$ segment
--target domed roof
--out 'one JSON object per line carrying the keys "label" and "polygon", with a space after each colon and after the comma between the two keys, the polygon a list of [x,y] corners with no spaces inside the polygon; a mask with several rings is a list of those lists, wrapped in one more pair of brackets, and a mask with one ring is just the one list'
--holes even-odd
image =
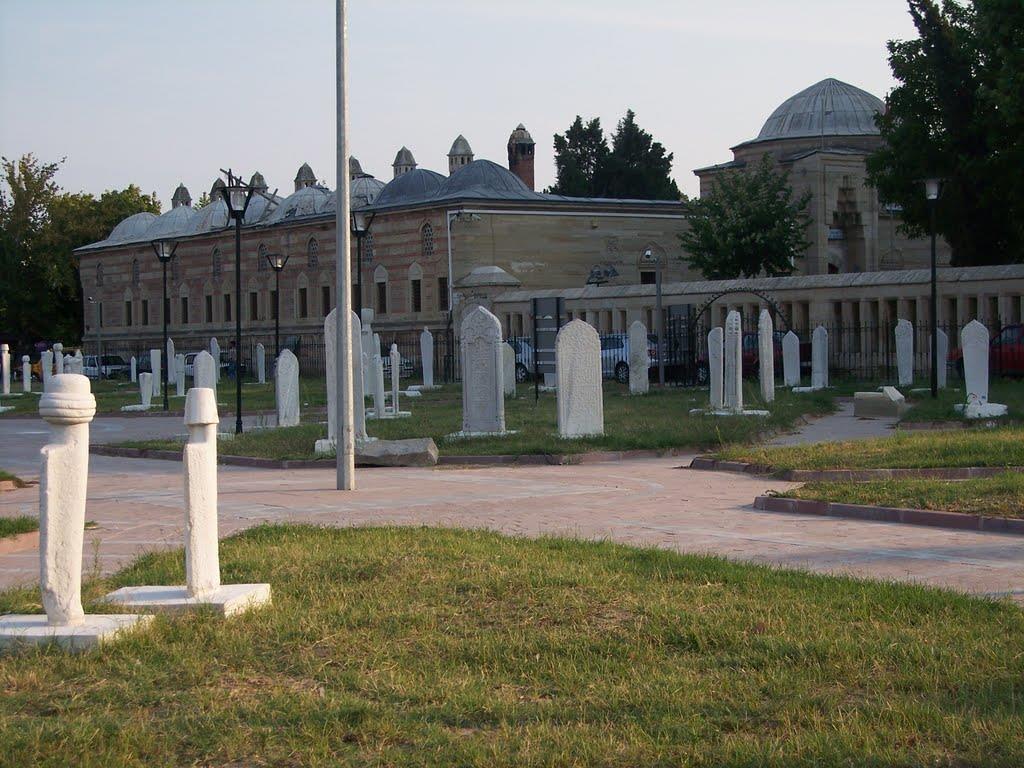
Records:
{"label": "domed roof", "polygon": [[507,169],[489,160],[481,159],[467,164],[454,172],[441,186],[437,193],[437,197],[508,198],[533,197],[537,195],[517,176]]}
{"label": "domed roof", "polygon": [[269,188],[263,175],[259,171],[255,171],[251,177],[248,185],[254,189],[265,191]]}
{"label": "domed roof", "polygon": [[266,219],[266,223],[270,224],[289,219],[314,215],[320,211],[329,195],[327,191],[320,187],[314,186],[308,186],[300,189],[283,200]]}
{"label": "domed roof", "polygon": [[359,160],[354,156],[349,156],[349,169],[350,177],[354,178],[365,175]]}
{"label": "domed roof", "polygon": [[146,238],[151,241],[163,238],[185,236],[193,233],[196,222],[200,217],[200,213],[194,210],[189,205],[179,205],[155,219],[150,225],[145,234]]}
{"label": "domed roof", "polygon": [[259,192],[254,191],[247,208],[243,223],[246,224],[255,224],[260,222],[267,218],[281,203],[283,199],[278,196],[269,194],[264,191],[261,195]]}
{"label": "domed roof", "polygon": [[[364,207],[375,201],[385,185],[371,175],[364,175],[350,181],[350,204],[352,209]],[[331,192],[317,213],[324,214],[336,211],[337,203],[337,196],[335,192]]]}
{"label": "domed roof", "polygon": [[509,144],[519,143],[528,144],[534,144],[535,142],[529,132],[521,122],[512,133],[509,138]]}
{"label": "domed roof", "polygon": [[115,226],[110,235],[104,243],[110,245],[137,241],[145,239],[150,226],[157,220],[157,216],[148,212],[141,212],[128,217]]}
{"label": "domed roof", "polygon": [[463,135],[460,134],[454,141],[448,154],[449,157],[468,155],[472,156],[473,152],[468,142]]}
{"label": "domed roof", "polygon": [[229,222],[229,217],[226,203],[219,192],[215,195],[211,194],[211,201],[199,211],[194,226],[194,233],[204,233],[225,228]]}
{"label": "domed roof", "polygon": [[316,177],[308,163],[303,163],[298,170],[294,180],[296,183],[305,182],[316,183]]}
{"label": "domed roof", "polygon": [[374,206],[379,207],[391,206],[423,201],[432,197],[446,180],[444,176],[435,172],[424,169],[415,169],[398,176],[384,186],[375,200]]}
{"label": "domed roof", "polygon": [[407,147],[403,146],[397,153],[392,166],[415,166],[416,162],[411,152]]}
{"label": "domed roof", "polygon": [[172,207],[177,207],[182,205],[186,206],[191,205],[192,200],[189,192],[183,183],[179,183],[179,184],[172,196]]}
{"label": "domed roof", "polygon": [[782,103],[768,118],[755,141],[763,141],[824,136],[842,136],[875,135],[879,133],[874,120],[876,114],[884,111],[885,105],[880,99],[865,91],[833,78],[827,78],[799,92]]}

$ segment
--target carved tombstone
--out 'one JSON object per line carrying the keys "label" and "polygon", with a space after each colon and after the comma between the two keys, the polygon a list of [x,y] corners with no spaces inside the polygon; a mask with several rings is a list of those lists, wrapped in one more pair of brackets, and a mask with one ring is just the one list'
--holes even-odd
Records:
{"label": "carved tombstone", "polygon": [[386,418],[386,392],[384,380],[383,365],[383,361],[380,354],[375,354],[372,359],[372,378],[374,409],[374,416],[379,419]]}
{"label": "carved tombstone", "polygon": [[259,384],[266,384],[266,357],[265,348],[262,343],[257,343],[256,348],[256,364],[257,380]]}
{"label": "carved tombstone", "polygon": [[373,362],[374,356],[379,354],[379,344],[375,351],[374,346],[374,336],[372,328],[372,322],[374,318],[374,311],[369,308],[363,308],[361,315],[361,334],[360,338],[362,351],[366,364],[363,369],[364,373],[363,386],[364,392],[374,392],[374,377]]}
{"label": "carved tombstone", "polygon": [[336,444],[338,433],[337,393],[337,308],[330,311],[324,321],[324,329],[326,389],[328,424],[328,440]]}
{"label": "carved tombstone", "polygon": [[29,394],[32,390],[32,379],[30,358],[27,354],[22,357],[22,381],[23,391]]}
{"label": "carved tombstone", "polygon": [[828,354],[828,331],[820,324],[815,329],[812,335],[812,364],[811,383],[812,389],[821,389],[829,387]]}
{"label": "carved tombstone", "polygon": [[949,343],[948,336],[945,331],[941,329],[937,329],[937,353],[936,357],[938,362],[937,369],[937,384],[940,389],[946,388],[947,384],[947,362],[949,355]]}
{"label": "carved tombstone", "polygon": [[177,383],[177,372],[175,363],[176,357],[175,345],[173,339],[169,337],[166,344],[166,353],[167,379],[168,385]]}
{"label": "carved tombstone", "polygon": [[174,359],[176,394],[179,397],[184,397],[186,393],[185,354],[177,353]]}
{"label": "carved tombstone", "polygon": [[55,375],[63,374],[65,372],[64,367],[65,367],[62,342],[53,344],[53,359],[54,367],[53,371]]}
{"label": "carved tombstone", "polygon": [[759,316],[758,330],[760,387],[762,399],[767,403],[775,401],[774,331],[772,318],[767,309],[762,309]]}
{"label": "carved tombstone", "polygon": [[[354,441],[366,440],[365,411],[365,403],[363,393],[363,372],[361,342],[361,324],[358,316],[353,310],[351,321],[351,345],[350,349],[352,356]],[[335,310],[332,310],[325,322],[326,363],[328,419],[328,441],[332,448],[337,444],[338,427],[337,406],[336,361],[337,357],[335,339],[336,339]]]}
{"label": "carved tombstone", "polygon": [[628,339],[629,357],[628,361],[629,375],[629,388],[631,395],[646,394],[649,390],[649,379],[650,357],[648,347],[648,330],[640,321],[635,321],[629,326]]}
{"label": "carved tombstone", "polygon": [[424,328],[420,336],[420,345],[423,375],[423,389],[429,389],[434,387],[434,340],[432,334],[428,329]]}
{"label": "carved tombstone", "polygon": [[719,412],[724,406],[724,333],[722,327],[713,327],[708,335],[708,352],[709,368],[710,410]]}
{"label": "carved tombstone", "polygon": [[150,355],[152,378],[151,382],[154,396],[161,396],[161,386],[162,368],[161,351],[158,349],[150,349]]}
{"label": "carved tombstone", "polygon": [[392,343],[389,355],[389,360],[391,371],[391,390],[392,412],[397,417],[400,413],[399,395],[400,389],[401,356],[396,343]]}
{"label": "carved tombstone", "polygon": [[133,356],[130,359],[130,381],[133,383],[137,383],[138,371],[137,357]]}
{"label": "carved tombstone", "polygon": [[783,354],[784,380],[785,386],[790,387],[799,387],[801,382],[800,357],[800,344],[799,337],[792,331],[788,331],[782,340]]}
{"label": "carved tombstone", "polygon": [[2,344],[0,347],[0,367],[2,367],[2,394],[9,395],[11,386],[11,358],[8,344]]}
{"label": "carved tombstone", "polygon": [[215,336],[210,339],[210,353],[214,361],[214,370],[215,380],[219,382],[221,375],[220,367],[221,363],[221,348]]}
{"label": "carved tombstone", "polygon": [[602,378],[600,340],[596,331],[589,323],[576,319],[564,326],[557,334],[555,347],[557,384],[557,403],[559,436],[569,438],[603,435],[604,431]]}
{"label": "carved tombstone", "polygon": [[504,386],[501,353],[501,328],[499,320],[485,308],[476,306],[465,315],[461,325],[460,340],[463,375],[462,397],[463,403],[463,432],[469,434],[505,432]]}
{"label": "carved tombstone", "polygon": [[725,329],[724,393],[724,410],[739,412],[743,411],[742,362],[742,326],[740,313],[736,310],[728,312]]}
{"label": "carved tombstone", "polygon": [[211,388],[216,394],[216,383],[215,364],[213,356],[204,350],[197,354],[193,363],[193,386],[199,388]]}
{"label": "carved tombstone", "polygon": [[[53,373],[54,356],[52,350],[47,350],[41,353],[41,372],[43,393],[49,391],[51,381]],[[136,380],[133,377],[133,382]]]}
{"label": "carved tombstone", "polygon": [[278,423],[278,427],[285,427],[298,426],[300,419],[299,394],[299,366],[297,358],[290,350],[285,349],[281,353],[277,365],[275,388]]}
{"label": "carved tombstone", "polygon": [[503,389],[505,396],[510,396],[514,397],[516,394],[516,353],[514,348],[509,343],[505,342],[502,346]]}
{"label": "carved tombstone", "polygon": [[361,340],[361,322],[358,315],[352,310],[350,349],[352,357],[353,403],[354,425],[354,441],[367,441],[365,409],[363,359]]}
{"label": "carved tombstone", "polygon": [[145,372],[139,375],[139,382],[141,401],[141,409],[147,410],[151,407],[153,394],[153,373]]}
{"label": "carved tombstone", "polygon": [[894,330],[897,361],[898,381],[898,386],[903,387],[909,386],[913,383],[914,369],[914,331],[913,326],[908,320],[899,319]]}

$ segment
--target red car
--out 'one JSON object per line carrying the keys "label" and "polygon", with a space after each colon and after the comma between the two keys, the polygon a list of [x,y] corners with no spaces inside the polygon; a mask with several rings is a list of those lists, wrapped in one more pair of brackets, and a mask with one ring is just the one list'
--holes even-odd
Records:
{"label": "red car", "polygon": [[[1024,376],[1024,324],[1014,324],[1003,327],[999,333],[991,338],[989,350],[989,367],[991,375],[1016,376]],[[951,352],[949,358],[950,362],[962,377],[963,373],[962,349],[957,348]]]}
{"label": "red car", "polygon": [[[743,376],[747,378],[759,376],[759,339],[757,331],[744,331],[742,342],[742,358]],[[783,369],[782,348],[782,343],[785,333],[780,331],[774,331],[773,338],[775,369],[779,377]],[[800,342],[800,349],[801,373],[809,372],[811,364],[811,344],[807,342]],[[704,385],[708,380],[708,361],[705,356],[697,361],[698,382]]]}

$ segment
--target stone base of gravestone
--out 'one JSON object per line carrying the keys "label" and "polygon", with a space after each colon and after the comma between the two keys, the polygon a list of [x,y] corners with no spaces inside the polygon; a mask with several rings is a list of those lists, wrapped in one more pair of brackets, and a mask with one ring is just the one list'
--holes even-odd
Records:
{"label": "stone base of gravestone", "polygon": [[827,388],[821,387],[805,387],[793,387],[791,391],[798,394],[805,393],[809,393],[821,391]]}
{"label": "stone base of gravestone", "polygon": [[719,417],[728,416],[755,417],[765,417],[770,416],[770,411],[764,410],[750,409],[738,411],[726,410],[724,409],[720,410],[690,409],[690,415],[706,415]]}
{"label": "stone base of gravestone", "polygon": [[65,650],[74,652],[90,650],[135,629],[149,625],[155,618],[150,615],[122,614],[113,615],[87,614],[82,622],[74,625],[50,625],[46,615],[11,615],[0,616],[0,649],[14,649],[21,647],[55,644]]}
{"label": "stone base of gravestone", "polygon": [[385,406],[382,415],[378,416],[375,409],[371,408],[366,410],[366,418],[376,419],[378,418],[383,419],[408,418],[412,416],[411,411],[400,411],[396,414],[391,406]]}
{"label": "stone base of gravestone", "polygon": [[883,418],[890,419],[899,418],[910,408],[903,395],[896,388],[887,386],[876,392],[854,392],[854,416],[858,418]]}
{"label": "stone base of gravestone", "polygon": [[954,406],[955,411],[960,414],[969,419],[974,419],[995,418],[1007,415],[1008,411],[1008,405],[990,402],[985,404],[979,403],[959,404]]}
{"label": "stone base of gravestone", "polygon": [[[336,455],[337,447],[337,441],[326,438],[316,440],[314,450],[316,455],[321,456]],[[356,451],[358,455],[360,446],[370,443],[378,441],[376,437],[369,436],[355,441]]]}
{"label": "stone base of gravestone", "polygon": [[505,437],[517,434],[517,430],[507,430],[503,432],[464,432],[462,431],[446,435],[446,439],[453,440],[459,440],[486,437]]}
{"label": "stone base of gravestone", "polygon": [[441,385],[434,385],[430,386],[422,385],[410,385],[407,392],[402,393],[407,395],[411,392],[416,392],[433,391],[441,389]]}
{"label": "stone base of gravestone", "polygon": [[178,614],[198,610],[213,610],[218,616],[227,617],[271,603],[271,585],[264,583],[250,584],[234,584],[222,585],[213,591],[198,597],[189,597],[186,586],[146,586],[124,587],[106,595],[103,601],[132,609],[154,613]]}
{"label": "stone base of gravestone", "polygon": [[139,404],[126,405],[119,408],[123,412],[140,412],[152,410],[154,408],[158,407],[158,404],[153,403],[149,405]]}
{"label": "stone base of gravestone", "polygon": [[419,390],[405,390],[401,392],[401,396],[404,397],[417,398],[422,397],[422,392]]}

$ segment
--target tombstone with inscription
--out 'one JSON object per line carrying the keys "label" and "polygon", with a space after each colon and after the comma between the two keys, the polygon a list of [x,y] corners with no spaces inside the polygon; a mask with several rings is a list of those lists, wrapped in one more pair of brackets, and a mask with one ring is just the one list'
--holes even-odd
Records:
{"label": "tombstone with inscription", "polygon": [[162,368],[161,351],[158,349],[150,349],[153,396],[161,396],[161,384]]}
{"label": "tombstone with inscription", "polygon": [[54,356],[52,350],[45,350],[41,355],[41,368],[42,386],[43,392],[49,391],[49,387],[53,372]]}
{"label": "tombstone with inscription", "polygon": [[462,321],[460,332],[462,371],[463,436],[506,433],[505,418],[501,328],[499,320],[485,308],[478,305],[467,312]]}
{"label": "tombstone with inscription", "polygon": [[767,403],[775,401],[774,331],[773,322],[770,314],[766,308],[760,311],[758,327],[759,363],[760,390],[763,401]]}
{"label": "tombstone with inscription", "polygon": [[914,369],[914,331],[913,326],[908,320],[899,319],[894,330],[897,361],[898,386],[903,387],[909,386],[913,383]]}
{"label": "tombstone with inscription", "polygon": [[220,367],[221,363],[221,348],[216,337],[212,337],[210,340],[210,350],[209,350],[214,362],[214,371],[215,379],[219,382],[221,375]]}
{"label": "tombstone with inscription", "polygon": [[297,358],[290,350],[286,349],[281,352],[277,364],[275,390],[278,423],[278,427],[287,427],[298,426],[300,422],[299,391],[299,366]]}
{"label": "tombstone with inscription", "polygon": [[174,360],[176,392],[176,397],[185,397],[186,391],[185,355],[181,353],[177,353]]}
{"label": "tombstone with inscription", "polygon": [[256,364],[257,382],[260,384],[266,384],[266,357],[265,348],[262,343],[257,343],[256,348]]}
{"label": "tombstone with inscription", "polygon": [[578,319],[570,322],[559,331],[555,342],[557,382],[557,407],[559,435],[563,438],[573,438],[603,435],[604,431],[601,356],[600,339],[596,331],[590,324]]}
{"label": "tombstone with inscription", "polygon": [[977,320],[973,320],[961,330],[961,346],[963,354],[966,399],[964,404],[956,406],[956,410],[971,419],[1004,416],[1008,412],[1007,405],[989,402],[989,361],[990,339],[988,329]]}
{"label": "tombstone with inscription", "polygon": [[648,346],[648,330],[640,321],[635,321],[629,326],[628,339],[629,357],[628,361],[630,394],[639,395],[649,393],[649,378],[650,358]]}
{"label": "tombstone with inscription", "polygon": [[502,343],[502,357],[503,375],[504,393],[506,397],[514,397],[516,394],[516,353],[514,348],[508,342]]}
{"label": "tombstone with inscription", "polygon": [[801,379],[800,342],[798,336],[791,330],[785,334],[782,341],[784,384],[788,387],[800,387]]}
{"label": "tombstone with inscription", "polygon": [[726,319],[725,332],[724,385],[724,410],[732,412],[741,412],[743,408],[742,363],[742,325],[740,313],[734,310],[729,312]]}
{"label": "tombstone with inscription", "polygon": [[[166,349],[167,381],[168,385],[173,384],[177,384],[177,372],[175,363],[176,355],[175,345],[173,339],[169,337],[166,344]],[[171,388],[168,386],[168,390]]]}
{"label": "tombstone with inscription", "polygon": [[711,411],[721,411],[724,407],[724,331],[722,327],[717,326],[712,328],[708,335],[709,380],[710,407]]}

